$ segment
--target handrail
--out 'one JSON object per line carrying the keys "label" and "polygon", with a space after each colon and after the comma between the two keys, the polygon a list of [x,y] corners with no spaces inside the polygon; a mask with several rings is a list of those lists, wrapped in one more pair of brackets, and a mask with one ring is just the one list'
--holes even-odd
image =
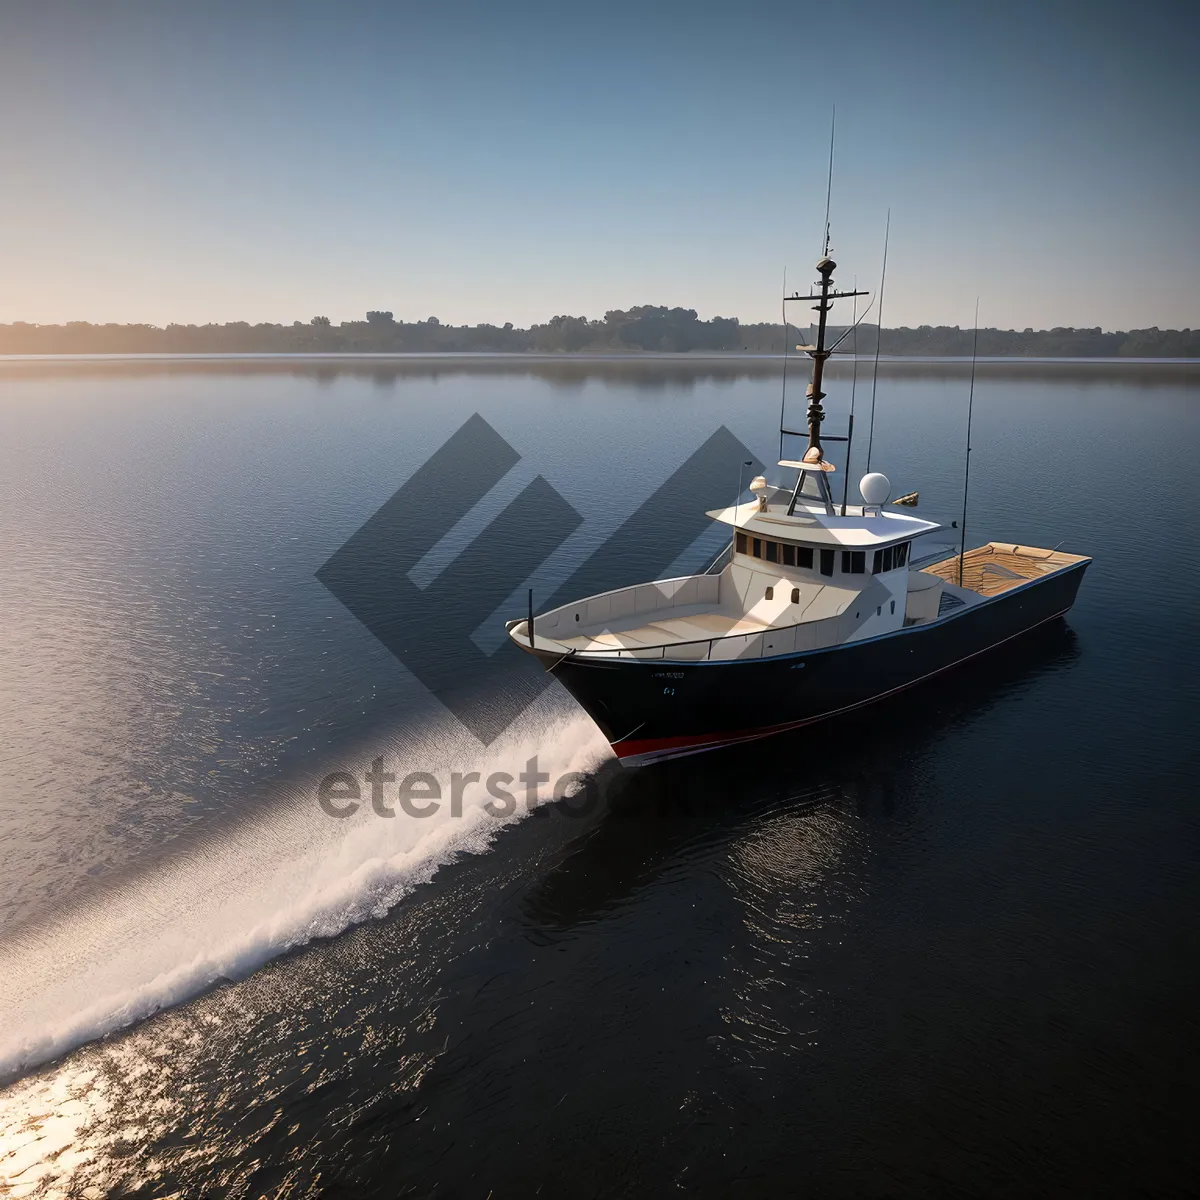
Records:
{"label": "handrail", "polygon": [[705,639],[698,639],[687,642],[667,643],[642,647],[602,647],[583,649],[574,649],[570,652],[578,656],[595,655],[626,655],[630,657],[646,657],[648,652],[659,650],[659,659],[666,659],[666,650],[707,644],[707,657],[711,658],[713,644],[717,641],[722,641],[732,637],[748,637],[757,635],[735,634]]}
{"label": "handrail", "polygon": [[[733,633],[718,635],[705,639],[695,639],[684,642],[673,642],[642,646],[632,646],[575,648],[570,652],[576,656],[597,655],[610,655],[634,657],[646,657],[648,653],[657,650],[662,652],[658,657],[666,659],[666,650],[707,645],[706,657],[711,658],[714,644],[738,638],[749,639],[755,637],[764,638],[767,633],[778,633],[807,626],[814,626],[838,619],[838,613],[833,616],[820,618],[815,621],[799,621],[790,626],[770,626],[758,631]],[[759,657],[765,657],[765,641]]]}
{"label": "handrail", "polygon": [[732,544],[725,544],[709,562],[707,566],[698,574],[705,575],[719,574],[721,572],[717,568],[719,563],[728,556],[731,561],[732,558],[733,548]]}
{"label": "handrail", "polygon": [[[765,635],[770,634],[781,634],[789,630],[818,626],[830,621],[837,621],[840,613],[814,620],[801,620],[785,626],[765,626],[761,629],[748,632],[732,632],[707,638],[634,646],[590,646],[586,648],[574,647],[567,653],[575,657],[598,656],[612,656],[655,660],[654,652],[658,651],[657,660],[668,659],[667,650],[681,652],[689,648],[705,646],[705,654],[699,658],[689,658],[684,661],[711,661],[715,644],[739,638],[748,641],[755,636],[761,638],[759,657],[767,657]],[[613,596],[648,585],[636,584],[588,597],[588,601],[607,596]],[[575,608],[579,602],[562,605],[535,616],[535,622],[539,622],[545,617]],[[705,574],[674,577],[670,580],[652,581],[657,584],[703,578]],[[539,638],[562,644],[552,633],[539,633]],[[731,548],[725,546],[714,563]]]}

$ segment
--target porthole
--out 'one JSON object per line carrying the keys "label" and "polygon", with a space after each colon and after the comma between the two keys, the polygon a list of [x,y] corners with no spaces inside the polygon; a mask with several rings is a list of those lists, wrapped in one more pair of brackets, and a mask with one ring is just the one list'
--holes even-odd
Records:
{"label": "porthole", "polygon": [[798,587],[792,589],[791,600],[793,604],[799,603],[800,599],[800,592]]}
{"label": "porthole", "polygon": [[580,619],[580,616],[577,612],[574,617],[576,623],[577,622],[578,623]]}
{"label": "porthole", "polygon": [[895,600],[892,600],[890,606],[890,611],[894,616],[895,610]]}
{"label": "porthole", "polygon": [[773,586],[768,586],[766,589],[765,597],[767,601],[773,600],[774,591]]}

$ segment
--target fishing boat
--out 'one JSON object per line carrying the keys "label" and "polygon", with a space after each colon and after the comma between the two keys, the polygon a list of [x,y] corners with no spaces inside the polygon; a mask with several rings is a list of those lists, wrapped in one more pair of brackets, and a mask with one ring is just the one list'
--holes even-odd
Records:
{"label": "fishing boat", "polygon": [[[812,358],[807,411],[807,448],[797,460],[783,457],[784,435],[806,436],[780,426],[780,463],[791,486],[771,486],[762,475],[750,482],[751,499],[733,505],[706,515],[732,528],[728,550],[703,574],[657,580],[593,595],[535,615],[507,622],[508,636],[556,677],[591,716],[623,763],[640,763],[704,751],[791,730],[859,708],[962,665],[1069,611],[1090,559],[1060,550],[996,541],[966,549],[965,491],[961,544],[956,554],[918,556],[913,547],[945,526],[915,516],[916,493],[889,502],[892,484],[883,473],[867,471],[859,483],[861,504],[835,503],[822,436],[823,366],[843,338],[831,342],[828,314],[835,301],[868,294],[835,290],[826,223],[825,252],[816,265],[816,292],[785,299],[811,302],[818,315],[815,344],[798,347]],[[826,439],[852,442],[853,417],[844,437]]]}

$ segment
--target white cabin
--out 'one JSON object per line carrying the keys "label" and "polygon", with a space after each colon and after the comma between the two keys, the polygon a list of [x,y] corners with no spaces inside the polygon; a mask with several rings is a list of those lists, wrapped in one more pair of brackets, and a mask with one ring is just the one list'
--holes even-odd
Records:
{"label": "white cabin", "polygon": [[[729,563],[719,572],[640,584],[586,598],[536,616],[533,631],[537,648],[569,654],[694,661],[768,657],[833,646],[879,635],[936,618],[945,581],[909,568],[914,539],[941,528],[934,522],[868,505],[848,507],[844,517],[806,498],[788,515],[789,494],[761,486],[757,500],[707,514],[734,530]],[[528,622],[516,623],[511,635],[524,644],[528,639]],[[774,505],[765,492],[772,491],[782,500]]]}

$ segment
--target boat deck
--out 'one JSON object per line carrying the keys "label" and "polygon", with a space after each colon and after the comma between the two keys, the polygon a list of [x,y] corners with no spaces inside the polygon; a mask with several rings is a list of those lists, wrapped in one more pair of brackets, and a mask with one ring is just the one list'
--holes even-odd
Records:
{"label": "boat deck", "polygon": [[770,625],[747,614],[732,615],[719,611],[704,610],[701,606],[695,606],[695,611],[651,622],[629,622],[623,627],[558,639],[561,645],[580,652],[620,649],[639,649],[667,644],[689,643],[744,634],[758,633],[771,629]]}
{"label": "boat deck", "polygon": [[[1074,564],[1087,561],[1085,556],[1021,545],[991,542],[966,552],[963,561],[962,587],[986,597],[994,597],[1022,584]],[[948,583],[957,585],[959,581],[959,556],[954,554],[936,563],[923,566],[921,571],[938,576]]]}

